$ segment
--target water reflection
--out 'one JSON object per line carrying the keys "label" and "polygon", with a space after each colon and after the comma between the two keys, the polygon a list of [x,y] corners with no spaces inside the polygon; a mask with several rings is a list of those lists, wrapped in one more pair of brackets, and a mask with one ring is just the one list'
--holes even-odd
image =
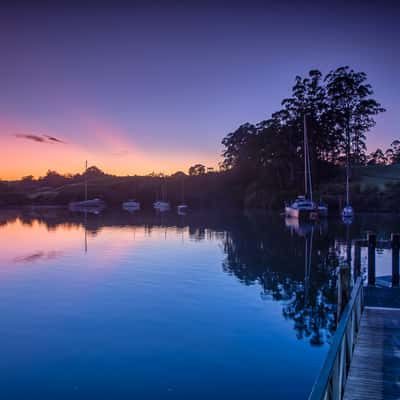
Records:
{"label": "water reflection", "polygon": [[51,260],[54,259],[60,255],[61,255],[61,253],[57,251],[38,251],[27,255],[19,256],[15,257],[13,260],[14,263],[31,263],[37,261],[41,259],[47,260]]}
{"label": "water reflection", "polygon": [[[169,396],[175,399],[231,398],[236,399],[259,396],[285,399],[306,398],[328,348],[339,311],[337,296],[337,267],[351,264],[353,255],[352,239],[361,237],[366,230],[375,230],[380,238],[388,237],[400,223],[399,218],[376,216],[356,217],[350,226],[339,220],[329,220],[321,224],[304,225],[282,219],[279,215],[223,213],[190,213],[181,216],[173,212],[160,214],[142,211],[132,214],[118,210],[108,210],[100,215],[71,213],[68,209],[43,209],[6,210],[0,211],[0,282],[2,326],[2,355],[0,369],[6,379],[0,382],[0,388],[7,398],[60,398],[72,380],[83,391],[63,398],[80,398],[115,398],[115,388],[124,388],[119,397],[157,399]],[[42,388],[52,384],[52,392],[47,397]],[[377,271],[384,263],[384,253],[377,263]],[[28,383],[23,387],[16,383],[22,380]],[[30,268],[17,268],[28,263]],[[70,379],[64,371],[71,371]]]}
{"label": "water reflection", "polygon": [[[248,284],[258,283],[262,289],[262,296],[282,301],[283,313],[285,318],[293,320],[296,334],[299,339],[307,338],[312,345],[321,345],[330,338],[336,327],[336,268],[339,263],[339,257],[335,249],[335,241],[326,234],[326,227],[318,224],[300,224],[296,221],[290,224],[285,220],[287,229],[279,228],[278,221],[265,221],[265,226],[259,226],[259,219],[255,222],[241,225],[229,232],[225,245],[227,256],[224,266],[225,270],[237,276],[243,283]],[[272,222],[274,228],[269,227]]]}
{"label": "water reflection", "polygon": [[[185,214],[144,212],[129,213],[118,210],[109,210],[102,215],[72,213],[68,210],[55,208],[38,208],[40,209],[4,210],[0,213],[0,227],[19,223],[24,227],[44,226],[49,232],[61,229],[63,233],[78,229],[84,231],[82,238],[84,252],[90,251],[88,237],[94,238],[105,229],[133,228],[132,240],[135,240],[136,229],[142,229],[144,235],[151,236],[154,230],[159,233],[162,228],[164,240],[168,240],[168,231],[173,230],[175,235],[179,234],[183,244],[186,233],[190,241],[218,240],[225,255],[222,265],[223,270],[236,278],[244,285],[259,285],[261,292],[261,298],[282,302],[282,317],[293,321],[293,327],[299,339],[307,339],[311,345],[322,345],[329,340],[335,329],[337,321],[337,277],[336,270],[339,265],[352,265],[352,238],[362,235],[366,222],[369,229],[379,226],[383,236],[391,231],[390,224],[377,224],[382,217],[363,219],[345,224],[341,221],[324,220],[317,223],[301,223],[294,219],[282,220],[278,215],[252,214],[245,215],[229,214]],[[13,256],[13,263],[27,263],[42,260],[51,260],[61,255],[63,251],[47,250],[40,250],[24,255]]]}
{"label": "water reflection", "polygon": [[[48,231],[55,231],[60,229],[64,232],[76,229],[83,230],[82,238],[84,252],[90,251],[89,237],[94,238],[105,229],[117,229],[128,228],[135,229],[131,239],[135,240],[136,229],[142,229],[144,235],[151,236],[154,230],[163,232],[164,240],[168,239],[168,230],[173,230],[175,235],[179,233],[183,243],[186,231],[190,241],[216,240],[220,242],[225,256],[221,266],[225,272],[235,277],[245,285],[259,285],[261,292],[261,298],[282,302],[282,317],[293,321],[293,327],[299,339],[306,339],[313,345],[321,345],[330,339],[336,325],[336,268],[340,262],[340,255],[337,250],[336,235],[330,232],[326,222],[315,224],[300,224],[294,220],[283,221],[278,215],[245,215],[201,214],[177,215],[173,213],[148,213],[140,212],[131,214],[115,210],[110,210],[102,215],[84,214],[74,214],[67,210],[55,209],[17,210],[9,210],[0,216],[3,226],[19,221],[24,227],[45,226]],[[13,262],[30,262],[57,257],[62,252],[41,250],[24,256],[16,256]],[[349,240],[349,228],[346,233]]]}

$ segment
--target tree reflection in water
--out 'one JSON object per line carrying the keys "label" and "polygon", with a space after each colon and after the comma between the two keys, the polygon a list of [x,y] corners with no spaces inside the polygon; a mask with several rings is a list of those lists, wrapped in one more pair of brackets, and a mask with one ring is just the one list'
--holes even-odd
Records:
{"label": "tree reflection in water", "polygon": [[336,327],[336,270],[341,260],[335,248],[335,239],[319,226],[305,225],[289,229],[285,228],[282,221],[273,221],[261,223],[260,219],[250,221],[245,222],[230,230],[224,242],[224,249],[226,256],[223,266],[225,271],[236,276],[240,281],[247,285],[258,284],[262,287],[261,297],[278,301],[282,303],[284,317],[294,321],[294,327],[298,339],[308,339],[311,345],[319,346],[329,341]]}
{"label": "tree reflection in water", "polygon": [[[151,211],[138,213],[133,216],[117,210],[109,210],[98,216],[74,214],[64,209],[47,209],[31,210],[4,210],[0,215],[0,224],[6,225],[17,219],[23,224],[28,226],[36,222],[45,224],[48,230],[54,230],[61,226],[65,229],[74,226],[82,226],[91,237],[97,234],[105,227],[141,226],[149,236],[155,227],[187,229],[190,237],[193,241],[216,240],[220,242],[225,256],[222,266],[224,271],[236,277],[245,285],[259,284],[262,289],[261,298],[282,302],[283,317],[293,321],[297,337],[302,340],[308,339],[311,345],[321,345],[329,341],[336,327],[337,289],[336,269],[342,261],[335,246],[339,235],[335,226],[331,226],[329,230],[322,224],[315,225],[299,224],[294,221],[286,221],[286,227],[282,218],[276,215],[255,215],[239,216],[235,214],[189,214],[184,217],[171,213],[160,216]],[[349,244],[349,231],[347,237]]]}

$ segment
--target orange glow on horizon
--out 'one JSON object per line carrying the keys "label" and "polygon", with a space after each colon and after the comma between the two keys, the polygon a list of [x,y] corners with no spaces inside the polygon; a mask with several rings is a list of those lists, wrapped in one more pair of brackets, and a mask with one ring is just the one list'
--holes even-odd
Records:
{"label": "orange glow on horizon", "polygon": [[[16,180],[28,175],[32,175],[36,178],[45,175],[48,170],[54,170],[61,174],[76,173],[83,172],[85,159],[91,165],[95,165],[107,173],[121,176],[132,175],[145,175],[155,172],[171,174],[180,170],[186,172],[191,165],[201,163],[207,166],[216,168],[218,162],[217,158],[203,153],[189,150],[184,152],[169,148],[164,150],[147,151],[136,146],[126,133],[106,124],[86,119],[83,129],[84,133],[79,141],[70,140],[62,135],[56,135],[67,143],[38,142],[23,138],[16,137],[17,134],[37,134],[32,130],[18,124],[1,121],[0,130],[0,146],[3,151],[0,166],[0,180]],[[54,136],[54,134],[45,130],[40,130],[40,135],[47,135]]]}

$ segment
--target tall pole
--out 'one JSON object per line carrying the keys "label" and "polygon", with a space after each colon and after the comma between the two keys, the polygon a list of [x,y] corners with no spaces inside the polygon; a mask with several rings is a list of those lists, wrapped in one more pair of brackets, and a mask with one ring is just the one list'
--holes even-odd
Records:
{"label": "tall pole", "polygon": [[182,177],[182,204],[186,203],[185,202],[185,177]]}
{"label": "tall pole", "polygon": [[308,198],[308,196],[311,201],[313,201],[312,180],[311,173],[311,167],[309,151],[309,147],[307,129],[307,125],[306,116],[304,113],[304,150],[305,182],[305,194],[306,198]]}
{"label": "tall pole", "polygon": [[304,144],[304,169],[305,189],[305,196],[307,199],[308,193],[308,179],[307,157],[307,150],[308,152],[307,145],[307,133],[306,120],[306,116],[304,113],[303,124],[303,132],[304,136],[303,140]]}
{"label": "tall pole", "polygon": [[86,159],[85,166],[85,201],[87,201],[88,197],[87,179],[87,175],[88,163]]}
{"label": "tall pole", "polygon": [[350,163],[350,159],[349,161],[350,155],[350,136],[349,121],[347,125],[346,139],[347,143],[346,144],[346,206],[350,206],[349,191],[349,183]]}
{"label": "tall pole", "polygon": [[307,137],[307,153],[308,171],[309,184],[308,182],[310,197],[311,202],[313,202],[313,197],[312,180],[311,169],[310,154],[309,149],[308,134]]}

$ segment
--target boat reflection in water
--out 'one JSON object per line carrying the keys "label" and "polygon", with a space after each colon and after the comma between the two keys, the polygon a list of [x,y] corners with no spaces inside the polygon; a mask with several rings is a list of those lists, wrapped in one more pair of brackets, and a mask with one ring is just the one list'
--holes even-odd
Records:
{"label": "boat reflection in water", "polygon": [[305,236],[313,231],[318,231],[322,235],[328,231],[328,221],[325,219],[314,221],[302,221],[298,219],[285,217],[285,226],[289,229],[292,234],[296,234],[299,236]]}
{"label": "boat reflection in water", "polygon": [[94,199],[90,200],[75,202],[71,202],[69,205],[69,209],[74,212],[88,213],[95,214],[100,214],[106,207],[106,206],[105,202],[100,199]]}
{"label": "boat reflection in water", "polygon": [[80,212],[87,213],[98,214],[103,211],[106,207],[106,203],[102,200],[98,198],[88,199],[88,164],[87,159],[85,163],[84,184],[84,200],[80,201],[76,201],[69,203],[69,209],[74,212]]}
{"label": "boat reflection in water", "polygon": [[[338,242],[345,243],[345,227],[341,221],[329,220],[329,230],[319,224],[285,223],[279,215],[199,212],[190,211],[185,217],[174,212],[157,213],[150,208],[131,215],[119,208],[108,208],[98,215],[74,213],[66,209],[29,209],[0,212],[0,242],[4,245],[0,257],[0,281],[2,286],[3,350],[1,361],[6,398],[47,398],[41,391],[51,379],[53,399],[73,380],[78,382],[83,395],[70,393],[75,399],[102,398],[102,393],[114,393],[115,387],[126,388],[126,398],[163,398],[168,387],[164,382],[174,382],[177,398],[216,398],[215,386],[221,387],[220,398],[243,399],[248,395],[282,399],[307,398],[336,326],[337,284],[336,270],[345,254],[337,251]],[[66,360],[62,367],[72,367],[66,377],[53,367],[61,360]],[[27,384],[26,393],[18,393],[20,386],[13,384],[22,378]],[[358,218],[351,227],[359,232],[372,224],[358,224]],[[45,364],[39,375],[25,366]],[[98,379],[97,368],[101,359],[101,376],[113,376],[113,380]],[[289,372],[297,385],[285,385]],[[30,341],[20,336],[21,322]],[[35,351],[51,347],[51,352]],[[382,226],[381,217],[374,226]],[[32,268],[23,268],[28,262]],[[232,381],[232,375],[241,377]]]}

